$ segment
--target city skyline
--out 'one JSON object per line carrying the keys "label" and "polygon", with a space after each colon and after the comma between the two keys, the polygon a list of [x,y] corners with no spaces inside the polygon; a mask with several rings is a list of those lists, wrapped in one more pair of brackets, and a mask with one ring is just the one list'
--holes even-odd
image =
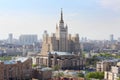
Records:
{"label": "city skyline", "polygon": [[50,0],[52,1],[44,0],[45,1],[41,0],[22,0],[18,1],[14,0],[9,1],[9,0],[0,1],[0,29],[0,39],[4,39],[8,38],[8,34],[11,33],[13,33],[16,39],[17,38],[22,34],[36,34],[41,38],[44,31],[45,30],[47,30],[49,34],[55,31],[56,24],[58,24],[60,19],[60,9],[63,8],[63,13],[65,24],[67,24],[69,28],[69,33],[76,34],[73,32],[79,33],[80,37],[88,37],[88,39],[95,39],[99,40],[109,39],[109,35],[114,33],[115,39],[119,37],[120,37],[119,29],[120,23],[119,24],[120,18],[120,10],[119,12],[120,7],[120,5],[119,7],[120,1],[118,0],[89,0],[83,0],[85,1],[79,0],[74,1],[72,0],[67,1],[63,0],[58,1],[56,0]]}

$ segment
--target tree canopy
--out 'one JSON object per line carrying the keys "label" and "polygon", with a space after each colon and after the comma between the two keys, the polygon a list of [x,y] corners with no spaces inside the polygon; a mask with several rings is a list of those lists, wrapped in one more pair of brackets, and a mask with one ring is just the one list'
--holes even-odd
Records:
{"label": "tree canopy", "polygon": [[99,79],[104,79],[104,72],[91,72],[87,74],[86,77],[88,79],[92,78]]}
{"label": "tree canopy", "polygon": [[79,72],[77,75],[79,77],[84,77],[84,74]]}
{"label": "tree canopy", "polygon": [[53,68],[53,70],[57,71],[58,69],[59,71],[60,67],[59,65],[55,65]]}

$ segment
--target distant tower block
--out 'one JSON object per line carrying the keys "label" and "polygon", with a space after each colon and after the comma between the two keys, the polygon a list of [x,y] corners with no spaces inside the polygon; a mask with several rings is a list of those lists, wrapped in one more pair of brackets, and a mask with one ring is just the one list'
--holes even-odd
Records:
{"label": "distant tower block", "polygon": [[13,42],[13,35],[14,34],[10,33],[8,39],[8,43],[12,44]]}
{"label": "distant tower block", "polygon": [[113,42],[114,40],[114,35],[112,33],[110,36],[110,41]]}

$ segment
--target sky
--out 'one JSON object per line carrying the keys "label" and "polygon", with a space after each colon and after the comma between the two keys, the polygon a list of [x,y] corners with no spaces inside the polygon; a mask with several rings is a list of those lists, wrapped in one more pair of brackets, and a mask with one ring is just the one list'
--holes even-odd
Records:
{"label": "sky", "polygon": [[9,33],[13,33],[14,37],[14,38],[18,38],[21,34],[36,34],[41,38],[44,31],[45,30],[47,30],[50,35],[55,31],[56,24],[58,24],[60,19],[60,17],[61,7],[63,10],[64,21],[68,26],[69,30],[68,31],[69,33],[74,34],[79,33],[79,36],[82,37],[86,37],[90,39],[94,39],[99,40],[109,39],[110,34],[114,34],[116,40],[119,36],[120,38],[120,0],[0,0],[0,39],[7,39]]}

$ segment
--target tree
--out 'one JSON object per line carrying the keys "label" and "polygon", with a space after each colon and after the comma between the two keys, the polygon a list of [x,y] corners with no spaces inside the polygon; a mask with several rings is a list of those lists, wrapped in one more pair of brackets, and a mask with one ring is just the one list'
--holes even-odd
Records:
{"label": "tree", "polygon": [[104,79],[104,72],[91,72],[87,74],[86,77],[88,79],[92,78],[99,79]]}
{"label": "tree", "polygon": [[57,71],[61,68],[60,67],[59,65],[55,65],[53,68],[53,70]]}
{"label": "tree", "polygon": [[79,72],[77,75],[79,77],[84,77],[84,74]]}
{"label": "tree", "polygon": [[32,67],[37,67],[37,64],[32,64]]}
{"label": "tree", "polygon": [[120,80],[120,76],[119,78],[116,80]]}
{"label": "tree", "polygon": [[63,72],[59,72],[58,75],[58,77],[63,77],[64,75],[64,73]]}
{"label": "tree", "polygon": [[41,66],[42,68],[47,67],[47,65],[42,64]]}
{"label": "tree", "polygon": [[96,62],[100,60],[96,57],[98,56],[93,56],[92,58],[88,58],[86,63],[86,67],[87,66],[93,65],[95,67],[96,66]]}
{"label": "tree", "polygon": [[60,68],[60,66],[59,65],[55,65],[53,68],[54,71],[57,71],[57,74],[54,74],[54,75],[55,78],[59,78],[64,76],[64,73],[63,72],[59,72]]}

